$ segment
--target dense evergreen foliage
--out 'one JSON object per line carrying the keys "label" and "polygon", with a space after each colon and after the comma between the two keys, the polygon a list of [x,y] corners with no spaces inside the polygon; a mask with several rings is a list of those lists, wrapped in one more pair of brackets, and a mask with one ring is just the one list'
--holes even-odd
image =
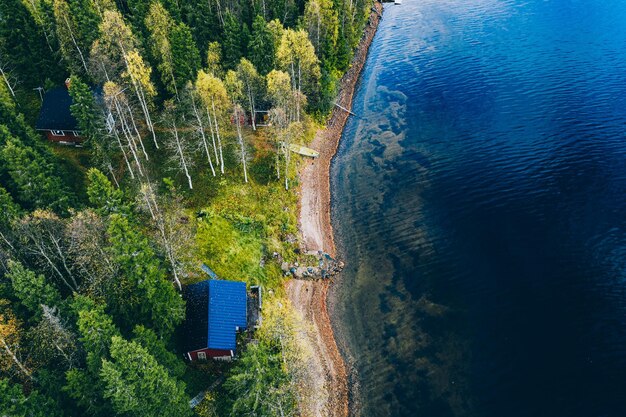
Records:
{"label": "dense evergreen foliage", "polygon": [[[0,0],[0,416],[135,416],[248,415],[263,416],[307,414],[303,394],[309,383],[303,373],[311,356],[297,343],[299,321],[283,298],[281,260],[296,261],[296,195],[287,189],[296,181],[289,144],[306,142],[330,110],[339,78],[348,67],[371,5],[364,0],[256,0],[248,2],[237,0]],[[177,330],[186,316],[182,287],[203,278],[198,269],[202,262],[210,263],[221,277],[261,284],[269,290],[266,324],[247,348],[241,343],[241,360],[234,366],[210,364],[191,366],[183,363]],[[33,127],[42,92],[67,81],[73,103],[71,109],[84,141],[79,149],[48,145]],[[188,400],[213,382],[212,391],[201,406],[192,411]]]}

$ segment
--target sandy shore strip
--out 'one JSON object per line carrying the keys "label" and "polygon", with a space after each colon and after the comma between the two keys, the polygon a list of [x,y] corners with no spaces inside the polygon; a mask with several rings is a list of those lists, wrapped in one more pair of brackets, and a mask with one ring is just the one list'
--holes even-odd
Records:
{"label": "sandy shore strip", "polygon": [[[326,305],[327,294],[330,284],[330,280],[299,280],[291,279],[286,285],[287,293],[293,305],[312,327],[310,342],[316,354],[315,361],[318,374],[323,376],[325,394],[319,397],[325,404],[318,404],[316,415],[323,417],[346,417],[349,412],[349,391],[346,367],[336,343]],[[326,127],[318,131],[310,146],[321,154],[316,160],[306,162],[300,172],[300,211],[299,224],[303,246],[306,251],[316,251],[321,250],[335,256],[335,248],[330,213],[330,164],[337,150],[343,129],[350,113],[335,106]],[[366,60],[369,47],[375,35],[383,8],[382,3],[376,2],[356,52],[351,66],[340,82],[340,90],[335,103],[347,109],[351,109],[353,96],[359,76]]]}

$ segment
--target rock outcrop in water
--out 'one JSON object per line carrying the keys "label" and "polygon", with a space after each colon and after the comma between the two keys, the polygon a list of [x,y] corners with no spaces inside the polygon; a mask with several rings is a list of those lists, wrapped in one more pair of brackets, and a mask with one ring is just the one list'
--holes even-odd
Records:
{"label": "rock outcrop in water", "polygon": [[307,266],[299,265],[299,263],[289,264],[286,262],[281,263],[281,268],[286,276],[292,276],[296,279],[309,279],[313,280],[318,279],[324,279],[329,278],[339,273],[344,267],[344,262],[335,259],[325,252],[319,251],[316,253],[309,253],[309,255],[315,255],[318,259],[317,265]]}

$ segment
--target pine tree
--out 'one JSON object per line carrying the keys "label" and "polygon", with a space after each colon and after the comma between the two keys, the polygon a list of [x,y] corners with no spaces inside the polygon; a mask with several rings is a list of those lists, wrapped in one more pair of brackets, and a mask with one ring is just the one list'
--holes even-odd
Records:
{"label": "pine tree", "polygon": [[195,43],[200,51],[205,51],[209,43],[216,40],[221,39],[222,31],[222,26],[218,14],[212,1],[202,0],[189,0],[183,3],[183,21],[188,24],[192,32]]}
{"label": "pine tree", "polygon": [[334,10],[332,0],[309,0],[305,8],[304,15],[304,25],[308,32],[309,38],[313,45],[319,59],[327,71],[331,71],[335,68],[336,62],[336,52],[339,24],[337,12]]}
{"label": "pine tree", "polygon": [[114,415],[110,403],[104,399],[105,387],[99,377],[103,359],[109,357],[112,337],[119,337],[120,333],[109,316],[105,312],[105,306],[95,302],[87,297],[77,296],[73,302],[73,307],[78,316],[77,324],[79,335],[79,339],[87,355],[86,367],[70,369],[66,374],[66,384],[63,389],[69,396],[75,400],[77,405],[85,410],[85,414],[102,417]]}
{"label": "pine tree", "polygon": [[12,221],[18,217],[19,213],[19,206],[14,202],[12,197],[7,191],[7,190],[0,186],[0,231],[4,231],[10,227]]}
{"label": "pine tree", "polygon": [[[71,72],[77,74],[89,75],[88,63],[91,44],[97,37],[97,31],[92,30],[99,24],[99,16],[90,2],[77,0],[71,3],[66,2],[66,0],[54,0],[54,15],[56,23],[56,32],[62,55]],[[87,25],[91,26],[89,30],[85,30]]]}

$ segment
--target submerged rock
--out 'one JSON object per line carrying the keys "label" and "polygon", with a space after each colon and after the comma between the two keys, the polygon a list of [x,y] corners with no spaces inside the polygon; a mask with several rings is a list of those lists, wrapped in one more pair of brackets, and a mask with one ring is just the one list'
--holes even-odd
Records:
{"label": "submerged rock", "polygon": [[318,257],[318,264],[313,266],[302,266],[297,262],[290,265],[285,262],[281,263],[281,269],[286,275],[290,275],[297,279],[312,279],[310,280],[330,278],[340,272],[344,267],[344,263],[333,258],[329,255],[320,251],[320,252],[313,254]]}

